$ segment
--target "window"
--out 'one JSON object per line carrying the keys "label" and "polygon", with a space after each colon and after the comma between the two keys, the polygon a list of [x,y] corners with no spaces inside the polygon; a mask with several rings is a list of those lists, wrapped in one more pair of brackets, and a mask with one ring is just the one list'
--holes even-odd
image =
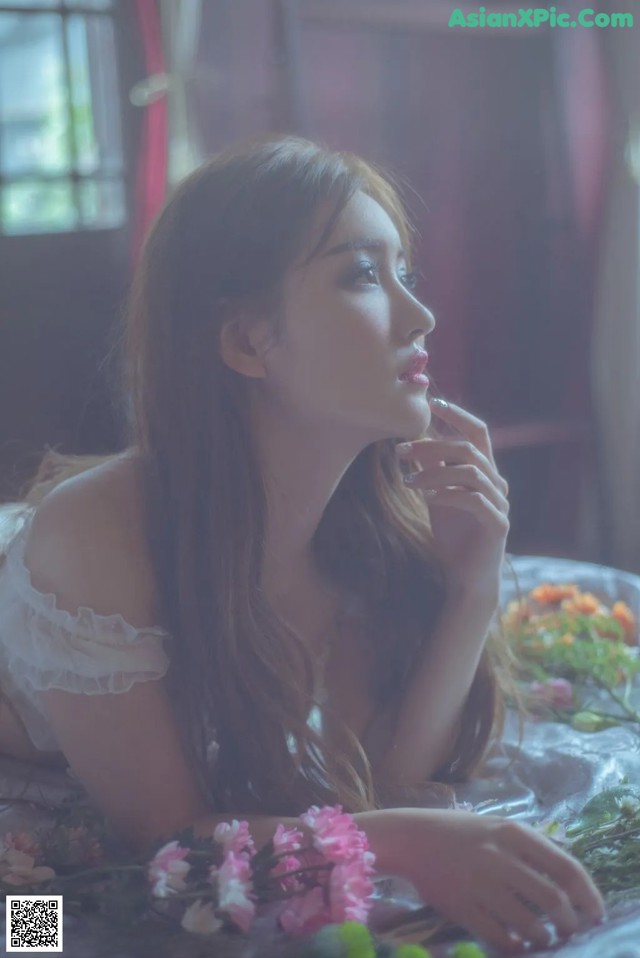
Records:
{"label": "window", "polygon": [[0,3],[0,233],[13,235],[115,228],[124,225],[126,214],[121,124],[112,0],[41,0],[37,2]]}

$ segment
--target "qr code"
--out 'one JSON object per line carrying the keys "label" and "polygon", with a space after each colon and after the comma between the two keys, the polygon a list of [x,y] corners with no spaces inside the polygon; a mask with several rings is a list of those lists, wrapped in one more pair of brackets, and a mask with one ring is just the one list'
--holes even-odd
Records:
{"label": "qr code", "polygon": [[54,952],[62,952],[63,945],[62,896],[10,895],[6,897],[6,952],[11,953],[25,953],[37,951]]}

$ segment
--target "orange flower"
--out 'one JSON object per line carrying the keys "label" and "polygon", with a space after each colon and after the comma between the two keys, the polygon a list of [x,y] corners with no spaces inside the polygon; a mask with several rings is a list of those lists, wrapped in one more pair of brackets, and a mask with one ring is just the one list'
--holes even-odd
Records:
{"label": "orange flower", "polygon": [[15,848],[5,848],[0,856],[0,877],[2,881],[16,886],[46,881],[55,878],[55,872],[48,866],[35,866],[35,861],[33,857]]}
{"label": "orange flower", "polygon": [[574,599],[565,599],[561,604],[562,609],[566,612],[587,615],[591,615],[606,611],[596,596],[588,592],[577,595]]}
{"label": "orange flower", "polygon": [[556,584],[544,583],[533,589],[530,594],[533,599],[542,604],[554,604],[559,602],[564,599],[577,597],[579,594],[579,588],[574,584]]}
{"label": "orange flower", "polygon": [[626,644],[633,646],[638,643],[636,631],[637,627],[636,619],[627,604],[621,601],[619,601],[614,604],[612,611],[612,616],[623,628],[625,632],[624,640]]}
{"label": "orange flower", "polygon": [[503,618],[503,622],[506,627],[517,627],[528,620],[530,616],[530,611],[525,600],[521,602],[515,600],[508,603]]}
{"label": "orange flower", "polygon": [[558,640],[560,644],[570,645],[574,644],[575,640],[575,636],[569,633],[567,633]]}

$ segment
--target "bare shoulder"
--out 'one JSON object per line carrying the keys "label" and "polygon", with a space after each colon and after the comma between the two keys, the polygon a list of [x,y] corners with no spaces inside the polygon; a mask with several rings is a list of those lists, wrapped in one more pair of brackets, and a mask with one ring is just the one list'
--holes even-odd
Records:
{"label": "bare shoulder", "polygon": [[115,517],[121,520],[123,529],[130,528],[132,521],[136,527],[141,525],[142,511],[141,459],[131,451],[127,450],[101,463],[65,479],[43,498],[42,504],[55,498],[58,502],[91,504],[99,518],[108,515],[111,522]]}
{"label": "bare shoulder", "polygon": [[76,598],[85,595],[92,598],[91,609],[104,616],[118,612],[136,629],[163,624],[157,620],[158,611],[152,571],[144,534],[142,486],[139,459],[123,454],[63,481],[46,495],[36,509],[25,545],[25,563],[30,570],[34,587],[41,591],[54,593],[60,598],[59,606],[73,613],[77,611]]}
{"label": "bare shoulder", "polygon": [[[119,693],[82,694],[53,686],[37,693],[61,751],[96,804],[127,840],[141,850],[149,841],[168,836],[207,815],[208,807],[184,749],[173,706],[162,676],[150,682],[137,677],[130,689]],[[165,624],[157,619],[154,603],[155,594],[139,530],[141,525],[136,498],[136,479],[130,468],[115,459],[62,482],[43,497],[32,518],[25,545],[25,561],[36,589],[56,595],[57,607],[75,614],[82,605],[101,615],[119,614],[138,630]]]}

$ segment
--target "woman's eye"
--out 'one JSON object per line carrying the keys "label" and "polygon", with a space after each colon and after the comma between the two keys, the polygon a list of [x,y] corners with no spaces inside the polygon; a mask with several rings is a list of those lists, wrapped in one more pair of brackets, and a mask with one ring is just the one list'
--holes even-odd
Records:
{"label": "woman's eye", "polygon": [[372,264],[362,264],[357,270],[354,275],[354,279],[358,279],[359,277],[364,276],[368,274],[373,277],[373,280],[377,282],[378,278],[378,270],[376,266]]}
{"label": "woman's eye", "polygon": [[[354,277],[356,279],[365,275],[373,277],[373,281],[377,283],[379,281],[378,268],[375,264],[362,264],[358,269]],[[412,291],[416,288],[417,282],[417,276],[416,272],[408,272],[399,278],[408,290]]]}

